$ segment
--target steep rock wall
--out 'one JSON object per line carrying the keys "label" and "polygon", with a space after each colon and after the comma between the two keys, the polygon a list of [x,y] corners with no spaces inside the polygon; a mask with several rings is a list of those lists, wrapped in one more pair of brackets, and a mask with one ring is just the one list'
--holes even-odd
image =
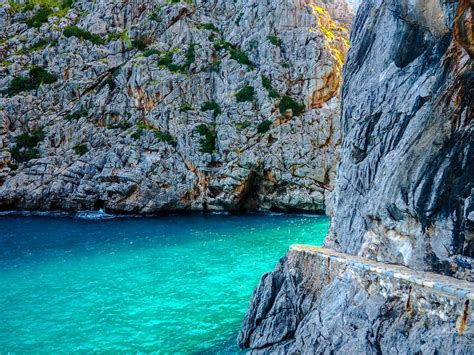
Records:
{"label": "steep rock wall", "polygon": [[467,258],[474,255],[473,213],[474,175],[474,79],[472,49],[472,5],[467,1],[368,1],[362,2],[351,33],[351,46],[344,71],[342,128],[344,140],[337,181],[330,210],[331,220],[331,233],[325,245],[340,251],[424,270],[435,270],[450,274],[461,273]]}
{"label": "steep rock wall", "polygon": [[303,353],[426,354],[439,353],[471,354],[474,350],[472,328],[474,212],[474,124],[473,119],[474,89],[472,4],[468,1],[447,1],[363,0],[360,5],[351,30],[351,43],[344,71],[342,131],[343,143],[335,188],[328,209],[331,219],[331,230],[325,241],[328,250],[294,246],[271,274],[264,275],[254,293],[238,339],[240,346],[261,353],[299,354]]}
{"label": "steep rock wall", "polygon": [[[243,1],[75,1],[70,9],[54,8],[46,22],[31,23],[43,9],[0,0],[0,22],[2,29],[0,44],[0,152],[0,208],[53,209],[92,209],[105,207],[108,211],[148,213],[173,210],[268,209],[324,211],[326,194],[333,188],[340,136],[339,90],[343,58],[346,52],[350,17],[345,1],[261,0]],[[57,79],[36,75],[29,73],[31,65],[41,66]],[[23,90],[35,80],[44,84]]]}

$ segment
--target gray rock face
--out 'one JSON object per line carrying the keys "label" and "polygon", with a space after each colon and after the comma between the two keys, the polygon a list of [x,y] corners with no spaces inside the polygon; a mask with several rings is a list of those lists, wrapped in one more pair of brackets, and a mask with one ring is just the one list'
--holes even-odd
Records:
{"label": "gray rock face", "polygon": [[[254,293],[238,340],[241,347],[252,349],[254,353],[306,354],[402,354],[435,353],[470,354],[474,352],[474,340],[472,331],[473,271],[474,131],[473,111],[474,95],[472,8],[469,1],[447,1],[363,0],[353,22],[351,45],[344,70],[341,162],[338,168],[336,185],[327,209],[331,217],[331,230],[325,242],[326,247],[348,254],[333,255],[292,248],[272,273],[264,275]],[[461,283],[472,291],[462,292],[453,286]],[[390,264],[406,265],[412,269],[395,266]],[[446,285],[436,284],[440,277]],[[426,270],[439,272],[430,275]]]}
{"label": "gray rock face", "polygon": [[[42,10],[21,5],[12,7],[6,0],[0,0],[0,93],[0,209],[92,209],[104,207],[110,211],[148,213],[173,210],[271,209],[324,211],[326,195],[333,189],[340,139],[340,106],[338,97],[343,59],[346,53],[350,15],[344,0],[307,2],[286,0],[190,1],[75,1],[71,8],[54,8],[46,22],[32,22]],[[28,72],[32,65],[43,67],[45,71]]]}
{"label": "gray rock face", "polygon": [[474,289],[472,283],[425,272],[416,272],[404,267],[382,264],[358,257],[331,252],[320,248],[293,246],[286,257],[282,259],[273,272],[264,275],[255,291],[238,340],[241,347],[253,349],[252,353],[293,354],[331,354],[335,353],[360,354],[437,354],[472,354],[474,347],[473,311]]}
{"label": "gray rock face", "polygon": [[345,67],[342,99],[343,111],[342,123],[344,140],[336,185],[329,210],[331,217],[331,233],[326,242],[326,247],[391,263],[403,264],[416,269],[429,270],[472,278],[472,274],[464,275],[466,260],[474,255],[474,231],[470,214],[473,210],[474,176],[474,88],[472,20],[472,11],[468,1],[369,1],[363,2],[353,23],[350,49]]}

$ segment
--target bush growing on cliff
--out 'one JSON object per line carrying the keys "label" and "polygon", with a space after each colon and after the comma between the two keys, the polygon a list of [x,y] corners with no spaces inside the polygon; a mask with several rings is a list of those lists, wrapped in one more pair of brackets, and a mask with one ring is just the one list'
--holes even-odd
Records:
{"label": "bush growing on cliff", "polygon": [[235,127],[239,130],[243,130],[251,126],[251,122],[247,121],[246,121],[239,123],[235,124]]}
{"label": "bush growing on cliff", "polygon": [[180,109],[179,107],[180,112],[185,112],[189,111],[193,109],[192,105],[188,103],[183,103],[180,107]]}
{"label": "bush growing on cliff", "polygon": [[198,25],[198,28],[205,30],[213,31],[217,32],[219,31],[217,27],[214,24],[210,23],[203,23]]}
{"label": "bush growing on cliff", "polygon": [[202,106],[201,107],[201,111],[205,111],[203,112],[209,111],[213,111],[213,117],[216,118],[222,113],[222,111],[219,105],[214,101],[210,101],[208,102],[204,102]]}
{"label": "bush growing on cliff", "polygon": [[207,153],[211,154],[216,150],[216,146],[217,134],[214,127],[209,127],[208,125],[204,124],[200,124],[200,125],[196,127],[196,132],[202,136],[202,139],[200,140],[201,150],[202,153]]}
{"label": "bush growing on cliff", "polygon": [[137,130],[131,134],[131,137],[136,140],[140,138],[142,135],[144,131],[150,131],[154,133],[156,139],[162,142],[168,143],[174,147],[178,146],[177,145],[177,141],[176,138],[172,136],[169,132],[162,131],[159,129],[154,127],[153,125],[146,122],[140,122],[136,124]]}
{"label": "bush growing on cliff", "polygon": [[280,113],[285,116],[286,111],[290,109],[293,113],[294,116],[299,116],[303,113],[305,109],[305,105],[303,103],[299,103],[294,100],[290,97],[288,96],[284,96],[281,100],[279,107],[280,109]]}
{"label": "bush growing on cliff", "polygon": [[38,28],[44,23],[48,21],[49,17],[53,15],[61,18],[67,13],[75,1],[73,0],[31,0],[21,3],[11,0],[9,0],[9,4],[11,9],[12,9],[13,13],[30,11],[35,9],[35,6],[39,6],[38,10],[34,14],[34,15],[25,21],[28,26]]}
{"label": "bush growing on cliff", "polygon": [[51,7],[47,6],[40,6],[39,10],[29,19],[24,22],[30,27],[34,27],[39,28],[44,23],[48,21],[49,16],[53,14],[53,10]]}
{"label": "bush growing on cliff", "polygon": [[151,48],[153,49],[148,49],[143,52],[143,56],[145,57],[149,57],[153,55],[158,55],[161,53],[156,49]]}
{"label": "bush growing on cliff", "polygon": [[260,123],[257,127],[257,131],[259,134],[263,134],[267,132],[270,128],[272,124],[272,121],[268,120],[264,120],[264,121]]}
{"label": "bush growing on cliff", "polygon": [[158,129],[154,131],[155,135],[155,136],[158,140],[169,144],[176,148],[177,144],[177,140],[168,132],[164,132]]}
{"label": "bush growing on cliff", "polygon": [[253,87],[251,86],[246,86],[236,93],[235,95],[237,102],[251,102],[254,100],[255,96],[255,91]]}
{"label": "bush growing on cliff", "polygon": [[105,42],[103,38],[99,35],[97,34],[93,34],[90,32],[74,25],[72,26],[68,26],[64,29],[63,33],[65,37],[69,38],[71,37],[75,37],[80,39],[89,41],[97,45],[103,45]]}
{"label": "bush growing on cliff", "polygon": [[82,106],[78,110],[67,115],[64,119],[67,121],[79,120],[81,117],[85,117],[89,114],[88,113]]}
{"label": "bush growing on cliff", "polygon": [[277,98],[279,97],[279,93],[274,89],[269,78],[268,78],[263,75],[261,77],[262,82],[262,86],[266,89],[268,93],[270,98]]}
{"label": "bush growing on cliff", "polygon": [[148,45],[145,39],[145,38],[140,37],[138,38],[133,39],[131,43],[132,47],[140,51],[144,51],[147,49]]}
{"label": "bush growing on cliff", "polygon": [[78,144],[73,148],[76,154],[80,155],[81,156],[87,153],[89,150],[86,144]]}
{"label": "bush growing on cliff", "polygon": [[267,37],[267,38],[270,42],[272,44],[276,46],[282,45],[281,44],[281,39],[279,37],[272,35],[270,36]]}
{"label": "bush growing on cliff", "polygon": [[113,130],[118,129],[125,130],[131,128],[132,125],[129,122],[125,121],[119,121],[121,122],[110,124],[109,123],[106,127],[107,129],[111,129]]}
{"label": "bush growing on cliff", "polygon": [[254,67],[253,63],[250,60],[247,54],[239,49],[237,48],[230,48],[230,54],[231,58],[235,60],[239,63],[247,66],[251,69],[255,68]]}
{"label": "bush growing on cliff", "polygon": [[18,94],[24,91],[29,91],[38,88],[42,84],[51,84],[57,81],[57,76],[49,73],[46,69],[38,66],[34,66],[30,69],[28,77],[22,76],[15,77],[11,82],[9,87],[4,93],[9,96],[13,96]]}
{"label": "bush growing on cliff", "polygon": [[16,143],[14,148],[12,148],[11,153],[13,159],[18,162],[25,162],[39,157],[38,151],[36,147],[44,138],[45,134],[42,130],[38,129],[30,133],[24,133],[20,135],[16,138]]}

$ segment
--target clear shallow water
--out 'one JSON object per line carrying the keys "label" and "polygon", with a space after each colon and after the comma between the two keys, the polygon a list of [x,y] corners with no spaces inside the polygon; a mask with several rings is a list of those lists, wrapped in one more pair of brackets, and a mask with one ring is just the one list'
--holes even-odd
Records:
{"label": "clear shallow water", "polygon": [[123,218],[95,220],[86,214],[83,218],[61,217],[34,217],[0,216],[0,352],[92,352],[228,353],[238,351],[235,341],[252,292],[263,272],[270,271],[293,243],[321,244],[328,229],[327,217],[294,215],[222,215],[171,216],[152,218]]}

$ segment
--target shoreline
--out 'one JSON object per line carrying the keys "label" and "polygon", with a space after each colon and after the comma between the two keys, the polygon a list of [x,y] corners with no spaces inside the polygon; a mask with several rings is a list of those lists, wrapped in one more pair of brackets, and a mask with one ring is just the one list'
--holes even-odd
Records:
{"label": "shoreline", "polygon": [[284,216],[319,217],[329,217],[325,214],[311,211],[271,211],[267,210],[245,211],[166,211],[154,213],[141,214],[137,213],[115,213],[100,209],[98,210],[66,211],[62,210],[43,211],[39,210],[12,210],[0,211],[0,218],[12,216],[23,217],[69,217],[83,219],[104,219],[127,218],[155,218],[159,217],[184,216],[234,216]]}

